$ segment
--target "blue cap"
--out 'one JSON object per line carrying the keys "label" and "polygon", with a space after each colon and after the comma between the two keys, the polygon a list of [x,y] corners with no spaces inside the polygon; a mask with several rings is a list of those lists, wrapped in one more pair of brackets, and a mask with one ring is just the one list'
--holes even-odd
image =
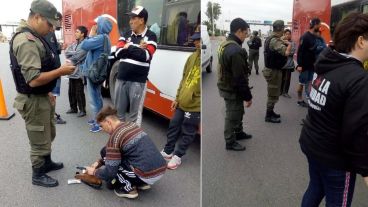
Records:
{"label": "blue cap", "polygon": [[200,32],[195,32],[191,37],[192,40],[197,40],[201,38]]}

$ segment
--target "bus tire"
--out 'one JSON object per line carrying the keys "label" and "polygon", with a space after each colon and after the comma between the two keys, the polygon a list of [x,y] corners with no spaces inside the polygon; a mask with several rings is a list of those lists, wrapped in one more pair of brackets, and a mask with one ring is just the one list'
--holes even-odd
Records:
{"label": "bus tire", "polygon": [[111,68],[109,79],[109,86],[111,99],[112,103],[114,103],[115,93],[115,85],[117,77],[119,66],[119,61],[116,61]]}

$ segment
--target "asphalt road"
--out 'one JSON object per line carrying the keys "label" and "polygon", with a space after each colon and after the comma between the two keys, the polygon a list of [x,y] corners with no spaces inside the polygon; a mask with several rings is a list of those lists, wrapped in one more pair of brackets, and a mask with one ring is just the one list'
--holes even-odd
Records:
{"label": "asphalt road", "polygon": [[[274,110],[282,115],[282,124],[274,124],[264,122],[266,106],[266,96],[267,92],[265,79],[261,74],[257,76],[253,70],[250,79],[250,85],[254,86],[252,93],[254,98],[251,108],[246,109],[244,120],[245,131],[253,135],[253,139],[240,142],[248,148],[243,152],[226,151],[223,135],[224,117],[224,101],[219,97],[216,84],[217,80],[217,63],[215,59],[213,70],[210,74],[202,73],[202,89],[203,93],[202,112],[203,119],[202,126],[203,130],[202,139],[202,200],[203,206],[220,207],[224,206],[245,207],[293,207],[300,206],[301,200],[307,186],[309,179],[307,167],[307,161],[300,149],[298,141],[301,129],[300,120],[305,117],[307,110],[296,105],[297,95],[295,89],[298,80],[296,71],[293,74],[290,91],[291,99],[281,97]],[[368,206],[368,188],[364,185],[362,177],[357,176],[356,188],[353,202],[353,206],[358,207]],[[217,57],[216,52],[218,45],[218,41],[212,41],[213,55]],[[263,67],[263,51],[260,51],[261,57],[259,61],[261,71]]]}
{"label": "asphalt road", "polygon": [[[0,176],[0,206],[8,207],[23,206],[28,207],[32,206],[43,207],[65,206],[69,207],[80,206],[142,206],[153,207],[177,206],[179,207],[200,206],[200,143],[198,139],[193,143],[182,160],[182,165],[175,171],[167,171],[163,178],[148,191],[140,192],[138,200],[130,200],[117,197],[114,192],[107,189],[95,190],[83,184],[68,185],[67,180],[73,177],[76,171],[75,165],[89,165],[98,158],[100,148],[105,145],[109,135],[102,132],[90,134],[87,122],[88,117],[78,118],[73,115],[66,115],[69,105],[67,96],[68,80],[62,77],[61,96],[57,100],[56,110],[68,123],[64,125],[57,125],[57,135],[52,147],[53,151],[52,156],[55,161],[63,161],[65,167],[59,171],[48,173],[53,177],[58,179],[60,185],[55,188],[47,188],[31,185],[31,167],[29,157],[29,145],[23,120],[18,113],[9,121],[0,121],[0,155],[1,159]],[[169,121],[146,110],[143,115],[143,128],[150,136],[157,147],[161,150],[166,142],[165,136]],[[8,44],[0,43],[0,75],[8,109],[13,111],[12,106],[16,92],[9,67]],[[105,99],[104,103],[110,103],[109,99]],[[87,102],[87,115],[90,111]]]}

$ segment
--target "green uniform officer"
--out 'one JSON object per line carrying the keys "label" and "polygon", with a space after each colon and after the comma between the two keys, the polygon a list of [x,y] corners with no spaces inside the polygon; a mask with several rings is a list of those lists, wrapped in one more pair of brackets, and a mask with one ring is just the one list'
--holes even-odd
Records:
{"label": "green uniform officer", "polygon": [[291,46],[287,41],[280,40],[283,34],[284,27],[284,23],[282,20],[278,20],[273,23],[273,31],[270,37],[266,38],[264,51],[265,67],[262,72],[267,82],[267,89],[268,93],[267,102],[267,110],[265,120],[267,122],[276,123],[280,123],[281,121],[280,115],[274,112],[274,106],[278,101],[281,94],[282,74],[282,68],[285,64],[287,60],[287,56],[290,54]]}
{"label": "green uniform officer", "polygon": [[259,57],[259,49],[262,45],[262,41],[261,40],[258,36],[258,32],[257,31],[253,31],[253,35],[247,43],[248,43],[249,49],[249,74],[251,74],[253,63],[256,71],[256,75],[260,74],[259,73],[259,67],[258,63]]}
{"label": "green uniform officer", "polygon": [[226,111],[224,133],[227,150],[231,150],[240,151],[245,150],[245,147],[238,143],[237,140],[248,139],[252,137],[251,135],[247,134],[243,131],[243,123],[242,123],[244,112],[244,105],[249,108],[252,103],[252,95],[248,83],[248,64],[247,60],[248,56],[246,50],[241,46],[248,34],[249,26],[242,18],[235,18],[230,25],[230,33],[226,41],[221,44],[218,51],[219,66],[218,71],[218,81],[217,85],[219,90],[220,96],[224,98]]}
{"label": "green uniform officer", "polygon": [[59,68],[55,67],[55,55],[42,37],[54,30],[55,27],[60,25],[60,21],[57,17],[57,10],[51,3],[45,0],[36,0],[31,3],[31,11],[27,21],[22,21],[10,44],[10,55],[12,72],[18,93],[15,99],[14,106],[25,121],[26,128],[31,148],[30,155],[32,166],[32,184],[47,187],[53,187],[58,185],[58,181],[46,175],[47,172],[63,168],[63,163],[56,163],[51,160],[51,144],[54,139],[56,134],[55,130],[54,111],[55,100],[51,93],[50,93],[56,83],[55,79],[61,76],[70,74],[74,71],[75,67],[70,65],[63,65]]}

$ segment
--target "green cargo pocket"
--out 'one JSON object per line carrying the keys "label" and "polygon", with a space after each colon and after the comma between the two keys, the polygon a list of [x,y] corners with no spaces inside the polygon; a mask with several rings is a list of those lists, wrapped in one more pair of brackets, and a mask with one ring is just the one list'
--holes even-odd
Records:
{"label": "green cargo pocket", "polygon": [[262,71],[263,75],[265,78],[268,83],[271,79],[272,77],[272,70],[267,68],[263,70]]}
{"label": "green cargo pocket", "polygon": [[280,88],[276,85],[270,85],[269,83],[268,88],[268,96],[276,97],[280,96]]}
{"label": "green cargo pocket", "polygon": [[13,107],[19,111],[22,111],[24,108],[25,103],[21,102],[16,102],[18,101],[14,102]]}
{"label": "green cargo pocket", "polygon": [[48,141],[47,140],[45,136],[45,132],[44,131],[45,127],[44,126],[30,125],[26,125],[26,127],[28,135],[30,142],[31,145],[42,145],[47,144]]}

